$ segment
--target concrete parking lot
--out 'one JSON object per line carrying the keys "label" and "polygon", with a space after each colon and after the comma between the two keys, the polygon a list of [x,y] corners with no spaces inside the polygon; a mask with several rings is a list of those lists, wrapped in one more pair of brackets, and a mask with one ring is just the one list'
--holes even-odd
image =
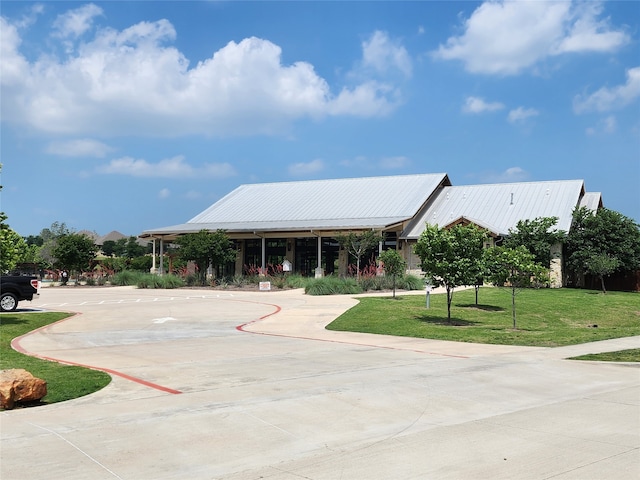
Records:
{"label": "concrete parking lot", "polygon": [[326,331],[324,326],[358,301],[347,296],[309,297],[298,291],[248,292],[200,290],[142,290],[126,287],[100,288],[44,288],[39,299],[23,307],[80,312],[75,316],[19,339],[15,347],[35,355],[108,370],[114,379],[104,390],[73,401],[0,413],[0,479],[124,479],[128,480],[185,479],[283,480],[306,479],[640,479],[640,370],[637,365],[568,361],[568,355],[640,347],[640,336],[555,349],[479,345]]}

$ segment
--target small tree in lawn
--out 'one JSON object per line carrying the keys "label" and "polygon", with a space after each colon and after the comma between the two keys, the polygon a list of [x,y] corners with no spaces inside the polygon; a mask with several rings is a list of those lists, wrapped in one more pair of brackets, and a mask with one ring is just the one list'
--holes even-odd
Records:
{"label": "small tree in lawn", "polygon": [[61,268],[76,272],[76,278],[78,278],[79,273],[84,270],[91,270],[91,264],[98,252],[98,248],[95,244],[93,239],[86,235],[74,233],[68,234],[64,234],[56,238],[55,245],[52,250],[52,255],[56,260],[55,264]]}
{"label": "small tree in lawn", "polygon": [[605,286],[604,277],[613,274],[620,266],[620,260],[605,253],[594,253],[586,258],[584,261],[584,267],[586,272],[596,276],[600,279],[602,292],[606,294],[606,290]]}
{"label": "small tree in lawn", "polygon": [[369,230],[359,234],[352,232],[346,234],[337,236],[336,239],[341,247],[347,250],[348,254],[352,255],[356,257],[357,265],[357,279],[359,282],[360,276],[360,270],[361,258],[366,252],[368,250],[376,246],[383,240],[383,236],[373,230]]}
{"label": "small tree in lawn", "polygon": [[456,225],[449,229],[441,229],[437,226],[427,225],[414,248],[416,254],[420,257],[422,269],[433,286],[445,286],[447,295],[447,318],[451,323],[451,304],[454,289],[459,286],[468,285],[475,285],[482,269],[483,241],[486,235],[484,231],[472,224],[469,225]]}
{"label": "small tree in lawn", "polygon": [[396,276],[404,273],[406,269],[406,262],[398,252],[394,249],[389,249],[384,251],[380,254],[379,259],[382,263],[385,273],[392,276],[393,290],[393,298],[396,298],[395,291],[396,293]]}
{"label": "small tree in lawn", "polygon": [[498,286],[507,286],[511,289],[512,301],[512,311],[513,329],[517,329],[516,318],[516,304],[515,299],[518,288],[531,287],[537,287],[548,281],[548,270],[540,264],[536,263],[534,254],[530,253],[525,246],[519,246],[514,248],[502,247],[493,247],[485,250],[484,255],[485,265],[488,278],[491,282]]}
{"label": "small tree in lawn", "polygon": [[196,233],[187,234],[177,239],[176,242],[180,247],[178,253],[179,257],[186,261],[192,261],[196,264],[198,271],[198,275],[201,285],[206,285],[206,275],[209,265],[216,267],[223,265],[228,262],[235,260],[236,256],[236,252],[231,241],[224,230],[219,230],[212,232],[206,230],[202,230]]}

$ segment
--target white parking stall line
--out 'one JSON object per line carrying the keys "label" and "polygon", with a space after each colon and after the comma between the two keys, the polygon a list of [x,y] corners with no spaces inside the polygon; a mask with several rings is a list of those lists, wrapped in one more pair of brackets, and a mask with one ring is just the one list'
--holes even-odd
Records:
{"label": "white parking stall line", "polygon": [[223,293],[225,294],[205,295],[191,295],[183,297],[162,297],[144,298],[126,299],[118,298],[101,300],[72,302],[50,303],[43,303],[38,305],[39,308],[58,308],[72,306],[90,306],[111,305],[135,303],[148,303],[169,302],[183,300],[205,300],[225,298],[232,298],[235,296],[231,293]]}

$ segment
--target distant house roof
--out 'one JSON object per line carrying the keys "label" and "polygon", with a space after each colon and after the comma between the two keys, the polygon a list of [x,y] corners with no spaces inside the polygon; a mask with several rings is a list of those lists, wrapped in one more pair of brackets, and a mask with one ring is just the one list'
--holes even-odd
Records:
{"label": "distant house roof", "polygon": [[549,181],[457,186],[449,186],[441,189],[425,208],[422,213],[414,218],[399,237],[406,239],[417,239],[424,229],[426,223],[443,227],[453,223],[463,217],[488,229],[494,234],[505,235],[521,220],[532,220],[539,217],[559,217],[556,226],[559,230],[569,231],[572,220],[572,212],[584,197],[584,182],[580,180],[569,180],[565,181]]}
{"label": "distant house roof", "polygon": [[114,241],[114,242],[124,238],[128,238],[128,237],[121,233],[117,231],[113,231],[97,239],[96,242],[97,245],[104,245],[105,240],[106,241]]}
{"label": "distant house roof", "polygon": [[335,230],[358,228],[382,229],[408,220],[414,217],[439,187],[451,184],[446,173],[338,179],[242,185],[184,224],[144,231],[142,237],[196,232],[202,229],[213,230],[222,229],[232,232]]}
{"label": "distant house roof", "polygon": [[76,233],[79,235],[84,235],[90,238],[95,242],[99,237],[99,236],[96,232],[87,230],[81,230]]}

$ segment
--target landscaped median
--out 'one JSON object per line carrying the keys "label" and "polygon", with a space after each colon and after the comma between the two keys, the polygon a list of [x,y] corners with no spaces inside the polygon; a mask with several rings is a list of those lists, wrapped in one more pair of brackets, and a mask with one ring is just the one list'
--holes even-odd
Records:
{"label": "landscaped median", "polygon": [[25,355],[11,349],[11,341],[15,338],[37,329],[56,322],[68,317],[69,313],[50,312],[36,313],[4,314],[0,317],[0,370],[11,369],[22,369],[26,370],[36,377],[43,379],[47,382],[47,394],[40,403],[48,404],[77,398],[98,391],[110,383],[111,377],[107,373],[76,366],[70,366]]}

